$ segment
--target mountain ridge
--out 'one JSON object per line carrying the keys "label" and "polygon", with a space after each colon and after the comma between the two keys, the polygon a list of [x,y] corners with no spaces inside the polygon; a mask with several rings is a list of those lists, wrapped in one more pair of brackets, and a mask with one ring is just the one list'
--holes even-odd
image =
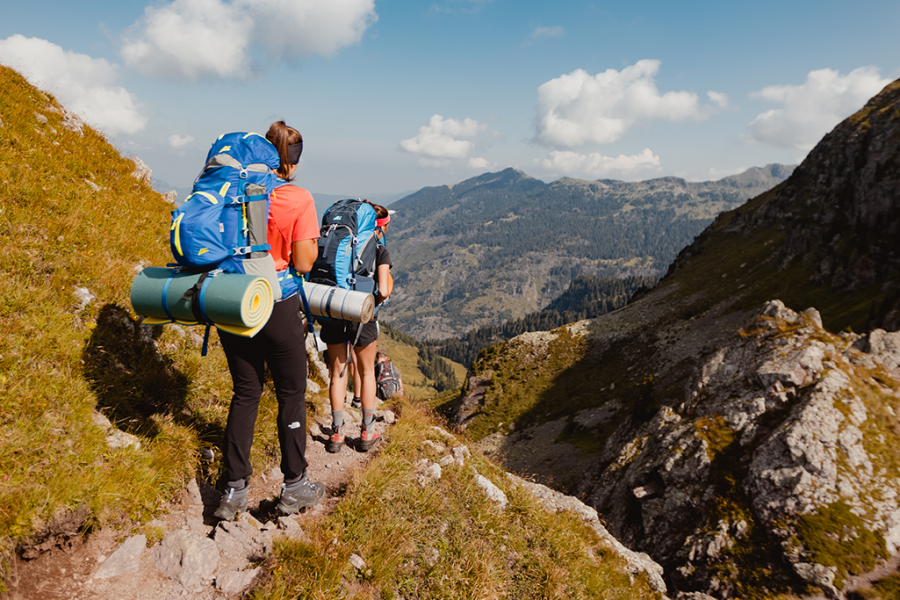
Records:
{"label": "mountain ridge", "polygon": [[394,262],[395,293],[383,316],[415,337],[438,339],[462,334],[468,329],[516,318],[543,308],[564,291],[572,279],[582,274],[603,277],[660,276],[676,253],[720,213],[777,184],[793,167],[769,165],[715,182],[689,182],[669,176],[637,183],[612,180],[586,181],[566,177],[547,184],[513,168],[474,177],[457,184],[424,188],[391,205],[396,210],[388,240]]}

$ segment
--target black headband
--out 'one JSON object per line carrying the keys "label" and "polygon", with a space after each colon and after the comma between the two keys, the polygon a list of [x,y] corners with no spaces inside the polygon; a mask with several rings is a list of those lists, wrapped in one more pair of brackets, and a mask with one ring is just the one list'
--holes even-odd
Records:
{"label": "black headband", "polygon": [[290,164],[298,164],[302,153],[303,147],[303,142],[301,137],[300,142],[296,144],[292,144],[288,146],[288,153],[287,162]]}

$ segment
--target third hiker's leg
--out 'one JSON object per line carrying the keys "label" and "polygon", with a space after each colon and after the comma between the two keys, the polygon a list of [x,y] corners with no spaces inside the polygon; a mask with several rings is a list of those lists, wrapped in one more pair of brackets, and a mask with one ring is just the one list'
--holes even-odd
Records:
{"label": "third hiker's leg", "polygon": [[354,348],[357,358],[357,365],[360,372],[361,384],[361,394],[360,394],[363,410],[374,410],[375,406],[376,391],[375,368],[376,341],[361,347]]}
{"label": "third hiker's leg", "polygon": [[347,343],[339,344],[327,344],[330,376],[331,380],[329,388],[329,393],[332,411],[336,411],[343,410],[346,396],[347,386],[347,373],[345,367],[348,359],[347,352]]}

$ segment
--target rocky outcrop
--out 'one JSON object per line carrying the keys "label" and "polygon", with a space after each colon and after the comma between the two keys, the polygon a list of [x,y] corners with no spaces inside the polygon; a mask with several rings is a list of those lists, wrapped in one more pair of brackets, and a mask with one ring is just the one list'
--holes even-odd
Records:
{"label": "rocky outcrop", "polygon": [[135,169],[132,173],[133,177],[148,187],[152,185],[152,171],[139,157],[135,156],[131,158],[135,165]]}
{"label": "rocky outcrop", "polygon": [[[555,484],[595,509],[612,534],[634,551],[646,553],[663,566],[673,594],[701,593],[717,598],[794,592],[814,585],[833,597],[842,597],[856,585],[854,578],[874,569],[900,550],[900,433],[895,410],[900,409],[900,334],[876,330],[867,335],[828,333],[815,308],[798,313],[773,300],[751,314],[733,314],[686,329],[678,323],[655,328],[653,301],[642,301],[640,315],[635,307],[601,318],[588,335],[586,322],[569,327],[590,340],[581,362],[566,370],[537,375],[560,351],[556,344],[539,342],[571,335],[564,327],[550,336],[515,339],[496,357],[481,361],[471,379],[482,391],[461,396],[468,413],[457,425],[470,426],[489,414],[550,378],[558,388],[566,378],[587,377],[594,406],[524,427],[529,415],[547,413],[569,398],[548,396],[517,418],[516,426],[481,437],[479,448],[500,457],[505,467]],[[655,331],[657,348],[651,359],[640,360],[633,348],[647,348],[646,329]],[[665,379],[684,364],[694,364],[681,379]],[[620,370],[610,357],[625,353],[627,367]],[[681,332],[676,343],[667,340],[673,329]],[[700,350],[701,360],[684,362]]]}
{"label": "rocky outcrop", "polygon": [[[786,590],[800,585],[797,578],[834,595],[841,594],[851,576],[867,571],[900,550],[900,479],[896,409],[900,382],[896,369],[900,334],[832,335],[822,329],[819,314],[811,309],[799,315],[774,300],[696,370],[681,404],[662,407],[650,421],[625,435],[611,437],[599,459],[606,467],[587,492],[587,500],[610,524],[610,531],[632,548],[646,551],[666,567],[675,587],[727,598],[739,593],[742,583],[770,572],[772,590]],[[869,355],[857,348],[876,349]]]}

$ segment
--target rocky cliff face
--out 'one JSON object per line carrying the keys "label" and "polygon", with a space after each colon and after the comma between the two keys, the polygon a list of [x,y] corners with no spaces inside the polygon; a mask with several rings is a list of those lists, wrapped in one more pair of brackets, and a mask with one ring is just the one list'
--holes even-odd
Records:
{"label": "rocky cliff face", "polygon": [[632,547],[650,552],[667,567],[676,586],[727,597],[769,574],[774,588],[796,588],[798,578],[834,594],[851,586],[851,578],[869,571],[900,548],[900,480],[897,424],[900,334],[876,330],[867,336],[835,336],[823,331],[818,313],[813,309],[797,314],[776,301],[770,303],[726,344],[707,358],[694,373],[681,404],[662,407],[650,421],[609,441],[598,459],[604,467],[594,483],[583,485],[589,502],[615,525],[611,531]]}
{"label": "rocky cliff face", "polygon": [[898,408],[900,333],[884,333],[898,328],[900,188],[900,82],[892,84],[825,138],[786,183],[721,216],[680,255],[659,287],[618,312],[543,334],[530,334],[488,349],[476,363],[452,419],[509,467],[586,500],[626,545],[649,554],[665,567],[670,589],[719,597],[763,597],[816,590],[836,599],[854,592],[880,597],[866,586],[894,572],[900,559],[900,443]]}
{"label": "rocky cliff face", "polygon": [[[751,298],[757,303],[776,296],[791,304],[790,300],[804,300],[798,304],[824,304],[833,310],[823,311],[826,325],[838,330],[850,324],[859,331],[879,326],[891,330],[900,328],[900,161],[900,80],[888,86],[857,113],[840,124],[819,143],[786,182],[735,211],[724,214],[675,260],[668,271],[670,275],[697,265],[706,256],[718,252],[723,245],[745,245],[751,254],[760,240],[751,239],[764,233],[769,251],[757,251],[756,259],[765,264],[769,273],[761,275],[742,292],[727,286],[729,293]],[[787,279],[780,287],[775,278]]]}

